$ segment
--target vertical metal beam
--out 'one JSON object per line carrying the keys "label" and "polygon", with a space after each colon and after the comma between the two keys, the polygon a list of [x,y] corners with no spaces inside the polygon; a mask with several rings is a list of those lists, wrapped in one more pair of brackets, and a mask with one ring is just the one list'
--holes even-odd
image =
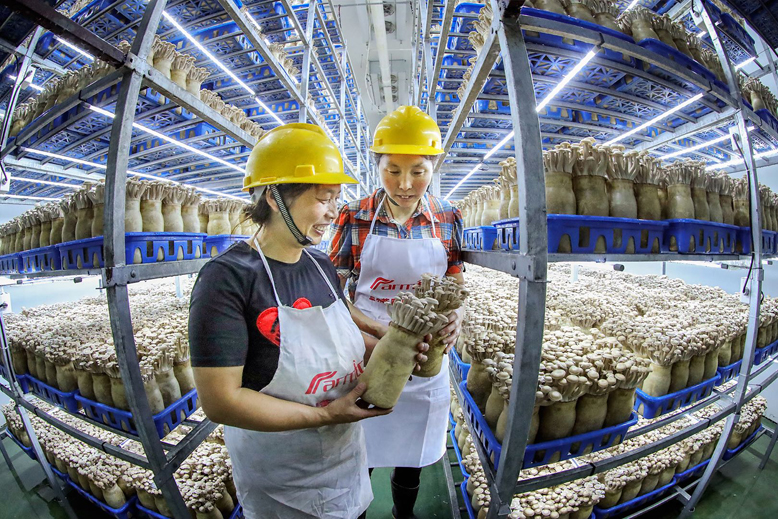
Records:
{"label": "vertical metal beam", "polygon": [[[145,59],[150,49],[167,0],[150,0],[131,48],[131,53],[137,56],[135,67],[124,74],[120,87],[112,127],[107,159],[106,178],[106,195],[104,221],[104,253],[106,272],[106,279],[110,279],[112,267],[125,265],[125,230],[124,225],[126,181],[135,110],[143,78],[147,65]],[[136,422],[139,436],[155,477],[155,481],[175,519],[188,519],[190,515],[172,475],[161,477],[167,464],[167,459],[152,421],[152,414],[144,388],[135,344],[127,285],[107,284],[107,299],[113,338],[120,370],[126,388],[128,403]]]}
{"label": "vertical metal beam", "polygon": [[17,103],[22,89],[22,85],[29,70],[35,47],[40,37],[43,33],[43,28],[38,27],[35,31],[23,58],[6,107],[6,112],[0,133],[0,149],[5,149],[13,119],[13,114],[17,106]]}
{"label": "vertical metal beam", "polygon": [[511,390],[511,402],[499,466],[495,479],[491,484],[492,505],[488,514],[489,519],[507,516],[523,461],[534,405],[539,370],[544,324],[547,266],[547,236],[546,207],[541,138],[534,97],[525,94],[534,90],[528,54],[518,22],[521,0],[513,0],[507,3],[491,0],[494,13],[493,29],[496,27],[504,65],[511,109],[511,117],[515,134],[514,141],[518,173],[521,252],[532,259],[530,272],[525,272],[519,286],[519,300],[513,380]]}
{"label": "vertical metal beam", "polygon": [[751,231],[753,248],[752,256],[753,268],[749,273],[751,280],[749,302],[749,315],[746,339],[741,368],[734,397],[736,406],[736,412],[728,417],[711,459],[692,495],[686,503],[679,517],[688,519],[707,488],[714,473],[718,467],[735,424],[739,421],[741,408],[745,401],[753,362],[753,354],[756,346],[764,272],[762,268],[762,249],[761,212],[758,180],[750,137],[746,127],[742,99],[736,74],[721,42],[718,29],[713,23],[706,6],[699,0],[694,0],[692,14],[697,23],[704,23],[725,73],[730,91],[738,103],[739,110],[736,115],[737,131],[733,136],[734,144],[740,147],[746,166],[749,183]]}
{"label": "vertical metal beam", "polygon": [[[305,33],[305,39],[303,60],[302,64],[303,68],[301,76],[301,99],[299,117],[298,122],[303,123],[307,122],[308,116],[308,96],[310,83],[311,54],[313,51],[313,38],[312,40],[315,13],[317,2],[311,0],[308,7],[307,19]],[[318,78],[322,81],[326,82],[326,78]],[[294,17],[294,11],[288,15]]]}
{"label": "vertical metal beam", "polygon": [[434,67],[432,75],[432,82],[428,84],[429,96],[430,100],[434,98],[438,84],[437,80],[442,66],[443,59],[447,45],[448,36],[453,17],[455,6],[455,0],[446,0],[443,20],[439,36],[437,53],[435,57]]}
{"label": "vertical metal beam", "polygon": [[764,454],[759,466],[759,470],[763,470],[770,458],[773,450],[778,439],[778,426],[770,433],[771,439],[767,448]]}
{"label": "vertical metal beam", "polygon": [[[341,152],[344,152],[346,125],[345,119],[346,109],[346,82],[345,75],[341,73],[340,90],[340,98],[339,102],[340,108],[339,133],[340,145]],[[340,58],[342,65],[342,69],[345,69],[345,48],[342,48]],[[357,155],[357,178],[361,180],[359,173],[359,158]],[[332,47],[333,57],[333,61],[337,62],[335,55],[335,49]]]}

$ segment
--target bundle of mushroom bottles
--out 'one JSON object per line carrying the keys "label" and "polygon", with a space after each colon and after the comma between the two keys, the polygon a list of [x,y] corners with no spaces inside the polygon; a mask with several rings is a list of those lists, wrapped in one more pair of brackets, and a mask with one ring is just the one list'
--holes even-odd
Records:
{"label": "bundle of mushroom bottles", "polygon": [[[13,366],[16,375],[29,375],[65,393],[78,390],[81,396],[98,403],[126,411],[130,410],[125,387],[113,342],[109,315],[105,296],[94,296],[74,302],[40,306],[4,316]],[[183,298],[177,298],[173,282],[155,281],[132,286],[130,296],[136,345],[145,392],[153,415],[160,413],[194,389],[194,381],[190,363],[188,333],[188,296],[194,281],[185,281],[182,286]]]}
{"label": "bundle of mushroom bottles", "polygon": [[[736,297],[716,288],[687,284],[682,281],[659,276],[638,276],[597,269],[581,269],[577,283],[569,281],[569,266],[554,265],[549,268],[544,332],[540,370],[529,438],[530,443],[546,442],[601,429],[628,421],[633,410],[637,387],[650,397],[659,397],[694,386],[717,376],[717,368],[742,360],[749,308]],[[518,296],[518,280],[506,274],[468,265],[466,280],[470,291],[462,333],[455,348],[463,361],[471,364],[467,377],[467,389],[499,442],[504,438],[513,372]],[[778,305],[773,298],[764,298],[756,348],[767,346],[778,339]]]}
{"label": "bundle of mushroom bottles", "polygon": [[[115,457],[75,438],[35,416],[29,418],[47,461],[60,472],[68,476],[72,482],[111,508],[120,509],[136,496],[143,507],[165,517],[173,517],[165,499],[155,483],[153,472]],[[238,503],[232,472],[232,465],[224,440],[224,427],[220,425],[185,459],[174,473],[174,479],[191,514],[198,519],[222,519],[232,516]],[[91,436],[106,445],[144,456],[143,448],[139,442],[89,424],[41,400],[33,399],[35,405],[58,420]],[[13,404],[2,405],[2,411],[10,431],[25,447],[30,448],[32,443]],[[182,425],[164,438],[165,443],[174,446],[191,431],[190,425]],[[197,414],[190,418],[200,422],[205,415]]]}
{"label": "bundle of mushroom bottles", "polygon": [[[688,475],[711,457],[723,431],[724,421],[717,421],[705,429],[685,439],[672,443],[661,450],[595,475],[550,487],[515,495],[510,504],[512,519],[567,517],[571,519],[588,519],[595,507],[606,510],[627,503],[658,489],[671,487],[675,482],[674,477]],[[721,409],[712,405],[682,417],[664,426],[638,435],[614,447],[571,460],[521,470],[517,480],[521,481],[556,474],[589,463],[603,462],[615,456],[622,455],[661,441],[703,420],[712,418]],[[462,411],[452,390],[452,413],[455,419],[454,435],[462,455],[464,468],[469,475],[466,487],[469,500],[479,519],[485,518],[491,503],[490,488]],[[761,426],[761,420],[768,403],[762,396],[756,396],[743,406],[740,418],[727,442],[726,449],[733,450],[744,445]]]}
{"label": "bundle of mushroom bottles", "polygon": [[[148,232],[202,233],[210,236],[221,235],[252,235],[258,227],[243,213],[248,202],[224,198],[201,200],[201,195],[193,188],[161,180],[155,181],[131,178],[126,181],[124,226],[127,233]],[[103,235],[105,184],[101,183],[84,183],[80,189],[58,201],[49,202],[29,210],[0,227],[0,255],[17,253]],[[127,260],[138,264],[142,261],[140,251],[136,249],[134,257]],[[80,268],[81,265],[66,265],[62,268]],[[214,251],[204,251],[205,255],[215,255]]]}

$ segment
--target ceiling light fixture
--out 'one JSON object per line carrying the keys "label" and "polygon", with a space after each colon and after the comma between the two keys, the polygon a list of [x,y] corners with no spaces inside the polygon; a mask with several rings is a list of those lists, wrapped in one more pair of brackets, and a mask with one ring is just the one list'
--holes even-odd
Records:
{"label": "ceiling light fixture", "polygon": [[628,137],[635,134],[652,125],[667,118],[671,115],[686,107],[702,98],[704,94],[700,93],[652,119],[629,131],[605,143],[606,147],[619,142]]}
{"label": "ceiling light fixture", "polygon": [[452,188],[446,196],[445,199],[446,200],[465,182],[479,169],[482,164],[483,163],[479,163],[464,177]]}
{"label": "ceiling light fixture", "polygon": [[[598,47],[594,47],[570,71],[566,76],[561,79],[551,91],[535,108],[538,113],[550,103],[575,76],[579,74],[588,63],[595,57]],[[446,195],[445,199],[449,198],[453,192],[477,170],[479,166],[487,160],[510,141],[515,136],[515,131],[511,130],[505,137],[485,154],[480,164],[469,173]]]}
{"label": "ceiling light fixture", "polygon": [[[39,86],[32,83],[31,82],[28,86],[28,87],[41,92],[45,89],[44,88]],[[7,77],[12,80],[16,82],[17,76],[15,75],[8,75]]]}
{"label": "ceiling light fixture", "polygon": [[[243,173],[245,172],[245,168],[241,167],[209,154],[201,150],[176,140],[168,136],[150,128],[144,126],[134,121],[132,126],[138,129],[188,151],[199,155],[230,168]],[[90,109],[100,114],[113,119],[115,114],[96,106],[86,103]]]}
{"label": "ceiling light fixture", "polygon": [[60,200],[57,198],[46,197],[28,196],[16,195],[5,193],[0,193],[0,198],[10,198],[26,200],[28,199],[30,200],[53,201]]}
{"label": "ceiling light fixture", "polygon": [[35,183],[53,186],[66,188],[73,189],[78,189],[81,187],[79,185],[75,185],[52,181],[37,179],[33,179],[22,177],[14,176],[16,177],[10,177],[10,181],[15,181],[31,183]]}
{"label": "ceiling light fixture", "polygon": [[[158,181],[168,182],[172,184],[188,186],[205,193],[240,200],[246,200],[237,196],[219,192],[191,184],[176,181],[153,175],[127,170],[127,174]],[[27,153],[36,154],[52,158],[70,161],[104,170],[107,169],[107,165],[88,161],[54,153],[23,147],[20,149]]]}
{"label": "ceiling light fixture", "polygon": [[[689,148],[685,148],[681,150],[676,151],[663,156],[659,157],[659,160],[665,160],[689,153],[693,152],[729,139],[731,135],[727,134],[719,137],[710,141],[703,142]],[[755,128],[754,126],[750,126],[746,129],[749,131],[753,131]]]}
{"label": "ceiling light fixture", "polygon": [[638,4],[639,0],[633,0],[627,7],[624,11],[625,12],[626,12],[633,8]]}
{"label": "ceiling light fixture", "polygon": [[63,45],[73,50],[82,55],[91,61],[94,61],[95,58],[90,54],[84,51],[78,47],[63,39],[57,36],[54,36],[55,39]]}
{"label": "ceiling light fixture", "polygon": [[738,70],[751,63],[755,61],[756,59],[755,57],[751,57],[747,59],[740,63],[735,66],[735,70]]}

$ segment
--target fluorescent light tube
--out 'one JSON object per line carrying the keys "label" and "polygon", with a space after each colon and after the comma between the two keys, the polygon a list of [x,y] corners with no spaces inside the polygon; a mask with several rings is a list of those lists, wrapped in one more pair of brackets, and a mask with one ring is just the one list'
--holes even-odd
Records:
{"label": "fluorescent light tube", "polygon": [[596,48],[589,51],[585,56],[553,89],[536,107],[536,112],[540,112],[583,68],[596,54]]}
{"label": "fluorescent light tube", "polygon": [[444,198],[447,201],[451,195],[465,182],[479,169],[482,164],[483,163],[479,163],[461,180],[454,186]]}
{"label": "fluorescent light tube", "polygon": [[[28,87],[41,92],[45,89],[44,88],[39,86],[32,83],[31,82],[28,86]],[[8,75],[8,78],[14,81],[18,78],[14,75]]]}
{"label": "fluorescent light tube", "polygon": [[[127,174],[143,178],[147,178],[152,180],[163,181],[178,185],[184,185],[205,193],[240,200],[246,200],[237,196],[219,192],[194,185],[167,179],[163,177],[127,170]],[[105,170],[107,165],[83,160],[67,156],[40,150],[22,147],[21,150],[27,153],[36,154],[53,158],[65,160]]]}
{"label": "fluorescent light tube", "polygon": [[26,200],[24,199],[34,200],[51,201],[60,200],[57,198],[46,197],[26,196],[14,195],[5,193],[0,193],[0,198],[10,198]]}
{"label": "fluorescent light tube", "polygon": [[699,93],[691,98],[665,112],[645,123],[605,143],[606,146],[612,145],[630,136],[635,134],[652,125],[664,119],[695,102],[703,97],[703,93]]}
{"label": "fluorescent light tube", "polygon": [[94,61],[95,58],[90,54],[84,51],[78,47],[63,39],[57,36],[54,36],[55,39],[63,45],[73,50],[82,55],[91,61]]}

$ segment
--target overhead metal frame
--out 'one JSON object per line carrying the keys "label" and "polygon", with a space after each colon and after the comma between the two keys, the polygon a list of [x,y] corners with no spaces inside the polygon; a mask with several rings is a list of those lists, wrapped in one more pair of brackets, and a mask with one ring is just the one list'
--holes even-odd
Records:
{"label": "overhead metal frame", "polygon": [[[299,41],[308,41],[315,80],[310,82],[311,91],[319,112],[323,116],[312,122],[326,126],[336,144],[340,139],[336,136],[340,128],[338,120],[346,119],[343,153],[347,170],[355,176],[370,169],[367,153],[360,145],[356,133],[361,125],[361,134],[365,134],[364,116],[357,105],[358,93],[347,56],[344,65],[339,59],[331,60],[324,64],[316,54],[321,52],[331,56],[344,48],[340,35],[339,23],[330,2],[313,2],[312,7],[317,24],[307,24],[316,36],[308,39],[303,34]],[[205,122],[220,131],[202,136],[197,147],[228,161],[237,161],[238,166],[246,158],[255,140],[187,92],[152,69],[146,72],[144,87],[151,87],[173,101],[139,115],[138,122],[153,114],[164,115],[182,107],[197,117],[176,124],[153,128],[163,132],[193,127],[201,122]],[[187,183],[207,188],[212,179],[218,179],[220,190],[228,194],[239,195],[242,187],[240,177],[232,169],[219,165],[205,169],[208,161],[198,155],[188,152],[181,153],[173,144],[165,143],[132,155],[132,168],[148,174],[163,176],[174,180],[173,175],[185,177]],[[257,84],[267,84],[274,81],[285,88],[275,90],[276,94],[287,95],[298,104],[293,113],[296,119],[301,111],[307,111],[307,104],[299,102],[302,98],[298,90],[300,86],[291,78],[268,51],[265,39],[269,33],[257,34],[254,25],[245,14],[237,10],[232,0],[222,0],[226,10],[203,17],[220,21],[224,19],[233,20],[233,14],[241,21],[244,31],[202,40],[202,44],[206,46],[221,39],[244,36],[253,46],[246,46],[239,54],[257,53],[263,60],[262,65],[274,66],[278,74],[246,82],[255,90]],[[79,121],[94,114],[87,112],[73,117],[36,140],[32,148],[38,147]],[[56,118],[47,114],[35,121],[35,128],[27,127],[15,144],[19,144]],[[36,189],[26,185],[24,194],[32,196],[60,196],[66,191],[46,188]],[[243,92],[238,97],[224,98],[228,103],[242,98],[240,106],[245,109],[259,107],[247,93]],[[83,90],[62,107],[54,107],[61,114],[88,97],[89,92]],[[302,26],[297,18],[301,11],[289,9],[287,14],[276,18],[288,20],[290,26]],[[87,22],[98,20],[121,2],[117,2],[103,8],[89,17]],[[97,148],[88,158],[79,154],[78,159],[102,162],[105,151]],[[138,161],[165,152],[172,160],[159,159],[148,164],[137,165]],[[198,59],[198,64],[214,69],[214,64],[202,57],[197,49],[189,49]],[[230,136],[224,146],[208,146],[205,140],[220,139],[226,135]],[[81,150],[78,143],[72,143],[57,153],[65,155],[67,150]],[[15,151],[16,158],[24,158],[26,153],[9,148],[1,151],[7,155]],[[341,89],[346,92],[345,110],[337,102]],[[261,113],[251,119],[269,122],[271,116]],[[133,143],[141,143],[149,138],[144,135],[135,137]],[[57,160],[58,165],[70,167],[76,163]],[[215,90],[227,89],[234,94],[236,89],[235,84]],[[88,135],[80,140],[82,144],[94,142]],[[91,85],[92,94],[101,91],[94,88],[107,84]],[[221,181],[226,176],[235,180],[231,184]],[[44,157],[39,162],[46,163],[56,159]],[[268,91],[257,91],[258,97],[264,97]],[[110,125],[98,133],[105,136]],[[135,27],[140,21],[132,21],[128,26]],[[166,161],[171,167],[159,169]],[[92,173],[101,169],[85,168]],[[185,27],[194,21],[182,21]],[[120,72],[111,77],[115,79],[122,76]],[[184,92],[181,96],[171,95],[175,92]],[[109,103],[115,102],[115,97],[105,101]],[[285,112],[274,109],[277,115]],[[242,145],[247,151],[239,152]],[[267,101],[271,105],[280,101]],[[171,2],[180,6],[182,2]],[[222,122],[214,126],[213,121]],[[235,142],[234,146],[229,146],[229,142]],[[174,173],[175,169],[184,173]],[[172,31],[177,30],[168,24]],[[355,164],[359,164],[358,173]],[[251,6],[260,5],[254,2]],[[251,69],[247,67],[244,72]]]}

